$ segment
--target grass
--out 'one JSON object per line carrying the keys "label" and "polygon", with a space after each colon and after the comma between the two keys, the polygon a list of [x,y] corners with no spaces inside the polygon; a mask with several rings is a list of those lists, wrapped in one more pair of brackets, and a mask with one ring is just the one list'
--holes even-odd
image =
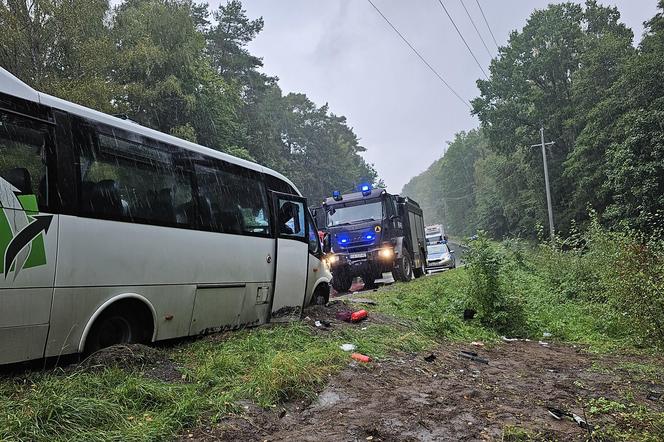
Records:
{"label": "grass", "polygon": [[[349,355],[338,347],[344,343],[354,343],[359,352],[381,359],[397,351],[414,352],[429,349],[441,340],[482,341],[490,345],[501,340],[498,333],[482,326],[476,321],[463,321],[462,313],[469,303],[465,294],[469,272],[460,269],[404,284],[398,283],[367,296],[377,300],[377,305],[367,307],[372,315],[378,313],[394,319],[360,326],[337,328],[326,334],[313,333],[305,323],[266,327],[232,333],[223,339],[214,337],[181,344],[166,350],[183,372],[183,383],[149,379],[138,369],[109,368],[99,372],[75,372],[59,369],[0,380],[0,441],[154,441],[168,439],[197,424],[216,420],[227,413],[241,412],[240,401],[250,400],[264,407],[273,407],[284,401],[310,397],[349,362]],[[523,299],[529,333],[539,337],[543,331],[552,332],[557,339],[590,344],[604,350],[625,345],[618,334],[608,334],[599,308],[580,301],[562,301],[553,294],[543,293],[548,286],[542,277],[527,271],[512,272],[511,286]],[[662,416],[629,407],[620,413],[630,413],[629,422],[641,432],[656,431],[664,420]],[[518,428],[505,430],[505,440],[540,440],[541,435],[524,433]],[[621,425],[610,431],[627,431]]]}
{"label": "grass", "polygon": [[[214,421],[225,414],[240,411],[239,400],[251,400],[264,407],[271,407],[288,400],[309,397],[326,382],[329,376],[341,370],[349,362],[349,355],[340,349],[341,343],[354,342],[358,351],[379,359],[397,351],[420,351],[435,345],[435,335],[427,324],[414,321],[415,327],[405,327],[397,323],[369,324],[365,327],[343,327],[324,335],[312,333],[309,327],[302,323],[259,328],[232,333],[225,339],[208,338],[182,344],[166,350],[183,372],[183,383],[171,383],[147,378],[140,370],[106,369],[100,372],[75,372],[59,370],[29,373],[22,376],[0,380],[0,441],[151,441],[169,439],[183,430],[206,420]],[[428,291],[430,286],[416,282],[409,287],[418,292]],[[389,295],[394,295],[405,289],[405,285]],[[417,319],[403,314],[402,320]]]}

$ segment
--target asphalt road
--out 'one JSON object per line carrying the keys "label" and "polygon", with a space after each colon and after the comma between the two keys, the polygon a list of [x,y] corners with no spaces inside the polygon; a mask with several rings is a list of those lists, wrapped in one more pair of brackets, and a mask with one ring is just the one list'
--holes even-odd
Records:
{"label": "asphalt road", "polygon": [[[465,248],[461,246],[461,244],[457,242],[450,240],[448,242],[450,249],[454,251],[456,263],[457,267],[464,265],[463,258],[465,252]],[[360,278],[356,278],[353,283],[349,291],[350,294],[354,294],[361,293],[364,289],[364,285]],[[377,283],[381,285],[387,284],[391,284],[395,281],[389,273],[383,273],[383,279],[376,280],[376,284]],[[331,291],[333,297],[339,296],[334,290]],[[433,273],[436,273],[447,270],[439,270]]]}

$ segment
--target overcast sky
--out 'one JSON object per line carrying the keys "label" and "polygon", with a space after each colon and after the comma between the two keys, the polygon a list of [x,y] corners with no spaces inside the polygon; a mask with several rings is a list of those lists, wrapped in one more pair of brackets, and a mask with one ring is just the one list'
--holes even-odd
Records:
{"label": "overcast sky", "polygon": [[[468,110],[418,59],[389,27],[366,0],[242,0],[250,18],[262,16],[265,22],[264,30],[250,46],[251,52],[264,59],[265,73],[278,76],[284,93],[303,92],[319,105],[328,102],[333,113],[346,116],[367,150],[365,158],[373,164],[391,192],[400,192],[404,184],[442,155],[446,142],[451,140],[457,131],[473,129],[479,123]],[[372,0],[464,99],[469,100],[479,94],[474,81],[482,74],[465,47],[437,0]],[[551,2],[542,0],[479,0],[499,45],[505,44],[510,31],[522,28],[533,9],[546,7]],[[624,22],[633,29],[637,44],[643,31],[642,23],[656,13],[656,0],[607,0],[599,2],[618,6]],[[459,0],[442,0],[486,72],[491,59],[472,26]],[[475,0],[463,0],[494,56],[496,48],[483,20]],[[220,0],[212,0],[211,4],[216,7]]]}

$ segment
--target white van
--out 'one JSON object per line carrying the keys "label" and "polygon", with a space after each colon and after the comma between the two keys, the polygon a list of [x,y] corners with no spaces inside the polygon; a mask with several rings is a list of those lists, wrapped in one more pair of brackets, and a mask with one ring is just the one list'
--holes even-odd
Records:
{"label": "white van", "polygon": [[115,343],[148,342],[300,318],[303,307],[314,300],[321,302],[327,298],[331,276],[322,262],[321,244],[306,201],[288,179],[270,169],[35,91],[0,67],[0,364],[95,350]]}

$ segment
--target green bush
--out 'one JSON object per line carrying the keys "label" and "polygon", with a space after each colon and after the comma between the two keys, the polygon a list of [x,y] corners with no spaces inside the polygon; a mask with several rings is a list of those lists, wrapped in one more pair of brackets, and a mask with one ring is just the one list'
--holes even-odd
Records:
{"label": "green bush", "polygon": [[512,265],[516,262],[510,259],[504,248],[491,243],[482,231],[477,239],[473,241],[465,258],[469,275],[468,282],[468,295],[471,308],[476,310],[478,318],[483,325],[494,329],[501,333],[515,335],[521,335],[525,333],[525,324],[522,307],[518,297],[510,289],[508,260]]}

